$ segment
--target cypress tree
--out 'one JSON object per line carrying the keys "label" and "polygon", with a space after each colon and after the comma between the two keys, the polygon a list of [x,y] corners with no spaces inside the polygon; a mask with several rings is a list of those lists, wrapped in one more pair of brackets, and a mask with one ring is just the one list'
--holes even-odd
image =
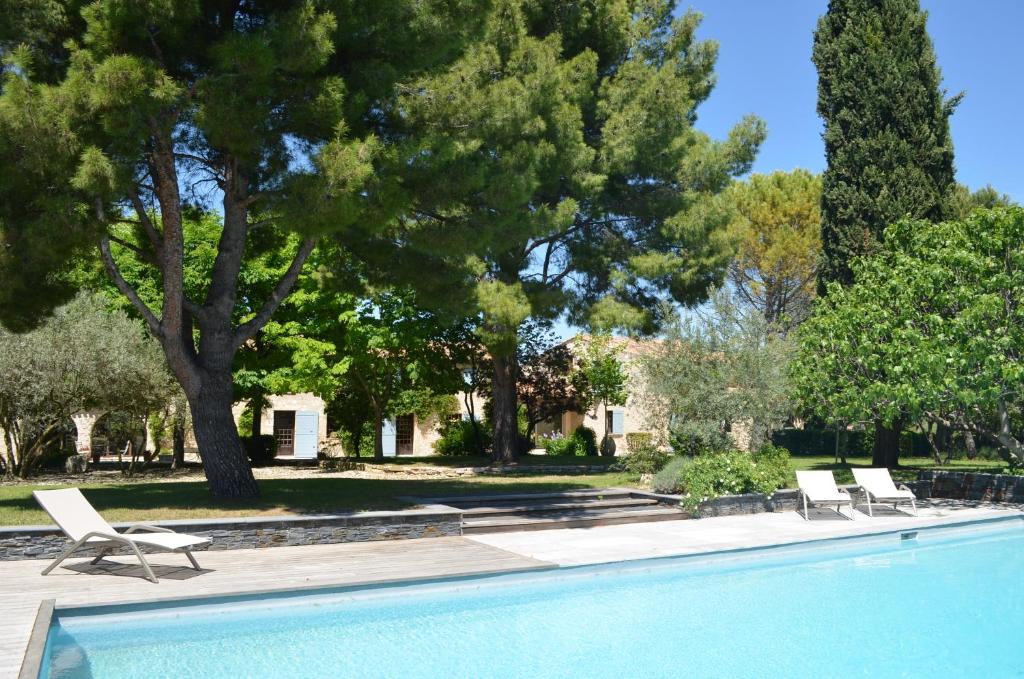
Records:
{"label": "cypress tree", "polygon": [[[887,225],[906,217],[936,221],[943,219],[954,185],[953,149],[948,120],[962,95],[946,98],[932,45],[926,29],[927,13],[921,10],[918,0],[831,0],[826,14],[818,21],[812,58],[819,72],[817,109],[823,120],[827,168],[824,173],[821,205],[823,257],[819,271],[819,291],[825,293],[828,282],[852,283],[851,260],[875,251]],[[902,420],[898,417],[892,422],[875,422],[875,465],[896,466]]]}

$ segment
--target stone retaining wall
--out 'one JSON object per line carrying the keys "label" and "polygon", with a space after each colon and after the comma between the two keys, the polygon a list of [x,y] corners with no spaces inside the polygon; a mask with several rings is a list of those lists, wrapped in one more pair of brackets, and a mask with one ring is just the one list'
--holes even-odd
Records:
{"label": "stone retaining wall", "polygon": [[1024,503],[1024,476],[944,471],[924,471],[919,473],[919,481],[909,484],[919,497],[927,497],[992,502]]}
{"label": "stone retaining wall", "polygon": [[[162,521],[155,524],[183,533],[210,538],[211,544],[200,549],[222,550],[419,538],[461,535],[462,512],[453,508],[438,506],[405,511],[356,513],[339,515],[289,517]],[[67,538],[54,526],[0,528],[0,561],[54,558],[70,544]],[[88,556],[97,550],[82,550],[75,555]],[[133,524],[113,524],[121,532]]]}
{"label": "stone retaining wall", "polygon": [[792,511],[797,509],[798,499],[798,490],[782,489],[777,491],[770,497],[759,493],[724,496],[702,503],[699,508],[698,513],[700,517],[710,517],[771,512]]}

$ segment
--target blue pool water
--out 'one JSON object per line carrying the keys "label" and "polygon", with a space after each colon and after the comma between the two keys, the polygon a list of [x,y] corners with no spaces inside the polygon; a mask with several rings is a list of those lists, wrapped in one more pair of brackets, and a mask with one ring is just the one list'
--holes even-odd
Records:
{"label": "blue pool water", "polygon": [[710,557],[661,560],[545,572],[169,607],[59,612],[50,631],[43,676],[71,679],[148,677],[260,678],[393,677],[403,679],[509,677],[610,677],[1024,677],[1024,521],[1012,520],[955,529],[921,530],[915,540],[901,540],[900,534]]}

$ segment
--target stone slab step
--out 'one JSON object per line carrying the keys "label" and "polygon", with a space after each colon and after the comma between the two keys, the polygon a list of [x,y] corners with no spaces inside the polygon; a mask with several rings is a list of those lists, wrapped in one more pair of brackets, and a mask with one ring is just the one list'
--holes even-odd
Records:
{"label": "stone slab step", "polygon": [[465,518],[481,516],[496,516],[514,514],[523,514],[580,509],[626,508],[634,507],[639,508],[658,504],[657,500],[649,498],[616,498],[614,499],[599,499],[581,498],[576,501],[560,501],[550,500],[529,502],[517,501],[509,501],[505,503],[493,503],[488,506],[479,506],[464,509],[463,514]]}
{"label": "stone slab step", "polygon": [[577,510],[549,516],[524,516],[469,519],[463,519],[463,534],[473,534],[566,528],[577,528],[628,523],[637,523],[686,519],[690,516],[680,508],[666,508],[651,509],[605,510]]}
{"label": "stone slab step", "polygon": [[492,505],[496,502],[515,501],[529,502],[540,501],[557,501],[576,500],[589,498],[598,499],[627,498],[632,496],[632,491],[628,489],[608,488],[610,489],[589,489],[585,490],[542,493],[527,493],[492,495],[434,497],[418,497],[413,499],[424,504],[443,504],[460,508],[468,508],[474,506],[485,506]]}

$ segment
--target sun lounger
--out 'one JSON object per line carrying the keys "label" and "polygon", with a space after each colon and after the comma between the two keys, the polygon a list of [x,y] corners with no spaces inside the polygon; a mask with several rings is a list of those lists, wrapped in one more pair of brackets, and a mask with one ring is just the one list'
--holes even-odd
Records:
{"label": "sun lounger", "polygon": [[915,516],[918,516],[915,495],[906,485],[902,485],[897,489],[887,468],[854,468],[853,472],[856,482],[866,494],[869,516],[873,516],[872,502],[885,504],[892,503],[895,510],[899,502],[910,502]]}
{"label": "sun lounger", "polygon": [[[123,545],[135,553],[150,581],[159,582],[139,547],[143,546],[163,551],[185,553],[193,568],[201,570],[191,552],[193,548],[210,543],[209,539],[178,533],[165,528],[146,525],[135,525],[123,533],[117,533],[96,511],[77,488],[55,490],[34,491],[33,496],[67,536],[74,543],[41,573],[45,576],[75,552],[84,548],[101,548],[101,553],[92,560],[95,565],[112,549]],[[148,531],[138,535],[137,531]]]}
{"label": "sun lounger", "polygon": [[[845,517],[854,521],[855,517],[852,498],[847,491],[837,488],[832,471],[797,471],[796,475],[804,509],[804,518],[809,520],[808,505],[836,505],[836,512]],[[848,505],[850,509],[850,516],[846,517],[840,510],[841,505]]]}

